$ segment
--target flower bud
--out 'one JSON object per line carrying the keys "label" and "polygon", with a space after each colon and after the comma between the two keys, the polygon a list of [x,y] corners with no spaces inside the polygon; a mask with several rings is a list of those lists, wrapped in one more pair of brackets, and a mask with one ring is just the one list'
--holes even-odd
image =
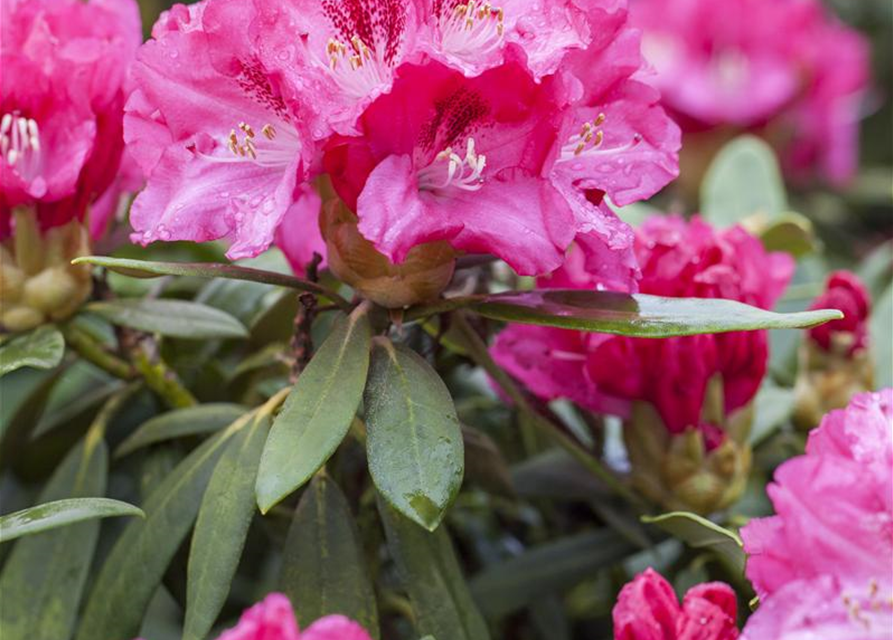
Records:
{"label": "flower bud", "polygon": [[372,243],[359,233],[357,217],[338,199],[326,202],[321,214],[320,227],[327,246],[327,258],[330,269],[340,280],[351,286],[368,299],[387,308],[400,308],[436,299],[451,281],[455,265],[455,253],[447,242],[435,242],[419,245],[412,249],[403,263],[396,265],[375,249]]}
{"label": "flower bud", "polygon": [[[680,433],[671,433],[658,411],[648,401],[633,402],[631,417],[624,431],[626,444],[632,467],[632,479],[636,488],[651,500],[670,510],[684,510],[706,515],[733,504],[743,493],[751,465],[752,454],[747,439],[752,413],[747,406],[724,418],[722,426],[707,422],[691,426]],[[710,384],[721,392],[721,383],[717,378]]]}
{"label": "flower bud", "polygon": [[829,276],[824,293],[816,299],[811,309],[832,308],[841,310],[846,317],[811,329],[807,334],[800,348],[800,362],[795,391],[794,423],[801,429],[808,430],[817,426],[822,417],[829,411],[847,406],[854,395],[871,390],[873,386],[873,364],[868,346],[868,321],[870,314],[870,296],[861,281],[851,272],[839,271]]}
{"label": "flower bud", "polygon": [[14,332],[29,330],[47,322],[62,320],[72,315],[90,295],[92,288],[91,271],[88,265],[70,265],[71,259],[89,254],[89,238],[87,229],[76,221],[41,232],[33,211],[23,208],[15,210],[15,224],[13,238],[0,248],[0,300],[2,307],[0,318],[0,330]]}

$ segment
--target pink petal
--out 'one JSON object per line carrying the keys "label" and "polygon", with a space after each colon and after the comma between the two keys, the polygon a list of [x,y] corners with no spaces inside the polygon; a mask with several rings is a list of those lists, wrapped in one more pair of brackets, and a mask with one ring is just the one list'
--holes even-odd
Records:
{"label": "pink petal", "polygon": [[371,640],[370,634],[359,624],[343,616],[337,615],[331,615],[320,619],[309,626],[300,636],[300,640]]}

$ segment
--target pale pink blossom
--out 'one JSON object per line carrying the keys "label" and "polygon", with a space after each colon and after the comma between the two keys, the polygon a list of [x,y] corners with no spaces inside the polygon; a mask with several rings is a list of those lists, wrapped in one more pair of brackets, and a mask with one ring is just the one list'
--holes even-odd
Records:
{"label": "pale pink blossom", "polygon": [[872,580],[890,583],[893,564],[893,389],[862,394],[855,397],[846,409],[832,411],[810,435],[805,454],[787,461],[775,472],[775,481],[766,488],[778,515],[753,520],[741,531],[749,557],[747,574],[761,596],[769,596],[789,582],[829,575],[866,585]]}
{"label": "pale pink blossom", "polygon": [[671,586],[660,574],[649,568],[623,588],[613,609],[614,640],[734,640],[739,637],[736,625],[737,601],[735,592],[726,584],[717,582],[697,585],[688,591],[680,604]]}
{"label": "pale pink blossom", "polygon": [[19,205],[34,208],[44,230],[90,215],[96,217],[95,229],[102,229],[110,207],[106,206],[120,191],[117,181],[123,149],[122,122],[128,71],[142,37],[138,9],[133,0],[32,0],[28,1],[2,0],[0,7],[0,90],[0,224],[0,238],[10,233],[11,210]]}

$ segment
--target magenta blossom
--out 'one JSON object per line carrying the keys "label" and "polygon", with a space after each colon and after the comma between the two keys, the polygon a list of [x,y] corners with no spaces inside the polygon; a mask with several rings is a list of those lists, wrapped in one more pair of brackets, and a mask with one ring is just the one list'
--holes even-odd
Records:
{"label": "magenta blossom", "polygon": [[840,309],[845,317],[811,329],[808,334],[810,339],[824,350],[829,352],[837,343],[849,356],[855,351],[866,348],[868,335],[868,322],[871,309],[871,301],[867,290],[857,275],[847,271],[840,271],[830,274],[827,280],[825,292],[816,299],[811,307],[812,309],[825,308]]}
{"label": "magenta blossom", "polygon": [[680,604],[671,586],[660,574],[649,568],[624,587],[613,610],[614,640],[734,640],[739,637],[736,625],[737,601],[734,591],[724,583],[707,583],[698,585],[689,590]]}
{"label": "magenta blossom", "polygon": [[[701,415],[708,384],[716,375],[722,377],[725,414],[745,406],[754,396],[766,371],[768,341],[765,332],[746,332],[652,340],[593,334],[575,334],[563,330],[512,325],[499,335],[492,351],[496,361],[545,400],[568,396],[588,408],[628,417],[632,400],[647,401],[656,408],[669,432],[680,433],[691,427],[701,428],[715,446],[716,425],[701,424]],[[738,227],[723,231],[715,230],[697,218],[685,223],[680,217],[656,217],[650,218],[636,234],[635,253],[643,273],[639,284],[640,292],[670,297],[727,298],[770,309],[781,294],[792,274],[793,262],[787,254],[766,253],[759,241]],[[586,269],[581,258],[572,254],[565,266],[538,283],[543,287],[595,289],[604,287],[600,274]]]}
{"label": "magenta blossom", "polygon": [[217,640],[371,640],[371,636],[358,624],[343,616],[336,615],[328,616],[316,621],[303,631],[299,630],[290,602],[283,594],[273,593],[261,602],[244,612],[237,626],[223,633]]}
{"label": "magenta blossom", "polygon": [[89,214],[93,228],[100,230],[117,203],[119,167],[124,147],[122,120],[128,70],[142,37],[138,8],[133,0],[31,0],[27,2],[3,0],[0,4],[0,64],[2,68],[0,99],[0,240],[9,234],[13,208],[21,206],[35,209],[42,229],[59,226]]}
{"label": "magenta blossom", "polygon": [[301,631],[298,626],[293,609],[287,597],[279,593],[274,593],[267,596],[264,600],[245,611],[236,626],[220,635],[216,640],[371,640],[371,636],[357,623],[341,615],[332,615],[324,617],[314,622],[305,630]]}
{"label": "magenta blossom", "polygon": [[734,0],[719,3],[712,0],[635,0],[632,4],[633,22],[645,31],[646,54],[655,66],[664,102],[688,133],[729,127],[731,131],[748,130],[764,134],[784,148],[789,168],[799,175],[811,170],[838,182],[849,178],[855,169],[860,97],[868,83],[868,45],[860,36],[830,15],[819,0]]}
{"label": "magenta blossom", "polygon": [[775,482],[766,488],[778,515],[751,521],[741,532],[748,555],[747,573],[762,600],[760,607],[750,619],[743,635],[750,640],[796,640],[810,637],[849,640],[889,639],[893,625],[893,389],[857,395],[846,409],[832,411],[810,435],[805,454],[784,463],[775,473]]}

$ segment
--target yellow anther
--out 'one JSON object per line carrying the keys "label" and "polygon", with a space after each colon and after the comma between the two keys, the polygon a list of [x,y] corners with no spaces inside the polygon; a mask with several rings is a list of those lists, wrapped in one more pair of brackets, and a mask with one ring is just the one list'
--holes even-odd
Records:
{"label": "yellow anther", "polygon": [[270,124],[266,124],[262,129],[262,133],[267,139],[272,141],[276,136],[276,131],[274,127]]}

